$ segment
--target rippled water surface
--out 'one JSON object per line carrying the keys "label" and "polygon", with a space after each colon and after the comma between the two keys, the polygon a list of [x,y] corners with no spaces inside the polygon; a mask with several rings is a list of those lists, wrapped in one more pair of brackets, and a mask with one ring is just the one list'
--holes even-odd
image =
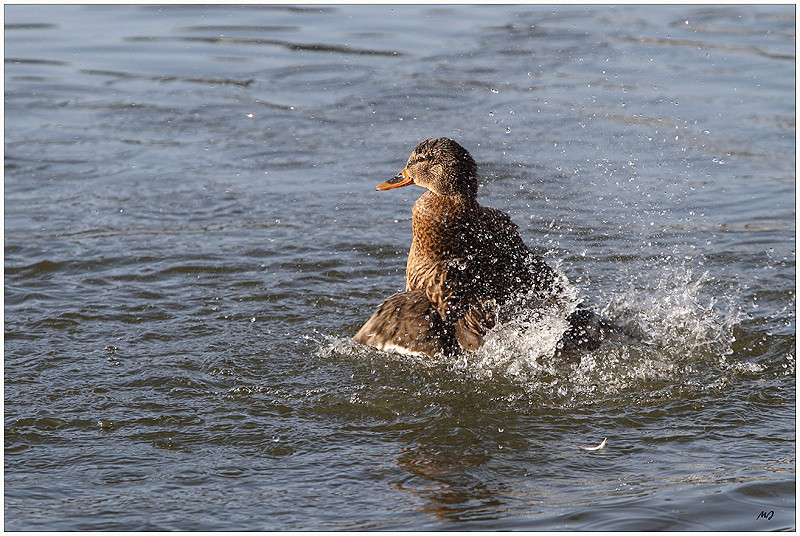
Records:
{"label": "rippled water surface", "polygon": [[[90,7],[5,6],[4,352],[5,530],[614,529],[768,530],[795,529],[796,280],[795,261],[795,7],[601,6]],[[509,212],[526,242],[566,276],[584,301],[642,338],[612,341],[571,361],[553,357],[559,318],[497,328],[480,351],[448,360],[399,357],[360,347],[350,339],[383,298],[402,288],[416,187],[377,193],[373,186],[399,172],[416,143],[431,136],[451,136],[473,153],[481,176],[480,202]],[[581,451],[606,439],[605,449]]]}

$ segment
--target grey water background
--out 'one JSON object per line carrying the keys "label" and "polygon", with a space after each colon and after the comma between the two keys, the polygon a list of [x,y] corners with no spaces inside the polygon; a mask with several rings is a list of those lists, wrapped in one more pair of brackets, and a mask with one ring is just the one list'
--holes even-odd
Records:
{"label": "grey water background", "polygon": [[[382,529],[779,530],[796,528],[795,6],[139,6],[5,6],[4,341],[5,530],[245,530]],[[521,324],[497,331],[481,351],[452,360],[411,359],[362,348],[349,340],[383,298],[403,287],[412,203],[423,191],[416,187],[376,193],[373,186],[399,172],[416,143],[430,136],[451,136],[473,153],[481,175],[480,201],[510,213],[526,242],[567,276],[586,303],[643,336],[641,341],[613,341],[572,361],[553,358],[540,331]],[[606,439],[604,450],[581,451]]]}

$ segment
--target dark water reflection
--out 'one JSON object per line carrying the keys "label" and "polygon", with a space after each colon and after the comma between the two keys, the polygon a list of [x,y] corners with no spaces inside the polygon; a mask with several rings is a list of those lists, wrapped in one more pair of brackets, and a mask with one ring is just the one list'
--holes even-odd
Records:
{"label": "dark water reflection", "polygon": [[[240,530],[385,529],[778,530],[795,528],[795,179],[795,13],[787,6],[18,6],[5,8],[4,352],[5,524],[6,530]],[[374,192],[374,185],[396,174],[418,140],[441,135],[453,137],[470,150],[479,163],[481,203],[510,212],[525,241],[567,276],[586,303],[641,335],[642,342],[616,341],[570,362],[552,357],[556,318],[498,329],[481,351],[449,361],[388,356],[356,346],[349,340],[382,298],[401,288],[410,237],[410,209],[420,189]],[[606,449],[581,451],[606,437]]]}

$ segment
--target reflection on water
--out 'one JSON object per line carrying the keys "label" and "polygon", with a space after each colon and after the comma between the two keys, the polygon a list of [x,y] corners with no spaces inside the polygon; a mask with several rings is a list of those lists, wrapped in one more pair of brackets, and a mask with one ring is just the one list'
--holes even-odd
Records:
{"label": "reflection on water", "polygon": [[422,445],[414,447],[403,448],[397,462],[399,467],[415,477],[419,477],[406,482],[393,484],[398,490],[413,493],[426,500],[427,504],[418,509],[423,512],[429,513],[440,519],[455,521],[471,519],[480,512],[485,512],[489,518],[497,518],[502,510],[503,501],[499,500],[487,486],[465,473],[463,468],[483,465],[489,458],[484,454],[471,452],[468,447],[464,452],[448,452]]}

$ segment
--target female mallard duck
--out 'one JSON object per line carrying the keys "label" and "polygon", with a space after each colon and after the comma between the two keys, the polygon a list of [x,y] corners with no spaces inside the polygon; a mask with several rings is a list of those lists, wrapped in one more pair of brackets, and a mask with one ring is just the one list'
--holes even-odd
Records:
{"label": "female mallard duck", "polygon": [[[528,249],[509,216],[499,210],[479,205],[477,199],[476,163],[467,150],[449,138],[431,138],[420,143],[413,152],[403,170],[395,177],[378,185],[376,190],[385,190],[415,184],[428,189],[414,204],[412,216],[413,238],[406,269],[406,291],[394,294],[379,305],[378,309],[353,338],[357,341],[384,351],[394,350],[402,353],[453,354],[461,348],[472,351],[479,348],[487,331],[516,307],[534,307],[553,302],[560,289],[555,272]],[[590,311],[578,310],[569,319],[572,327],[564,337],[564,343],[568,346],[590,349],[596,348],[602,335],[602,321]]]}

